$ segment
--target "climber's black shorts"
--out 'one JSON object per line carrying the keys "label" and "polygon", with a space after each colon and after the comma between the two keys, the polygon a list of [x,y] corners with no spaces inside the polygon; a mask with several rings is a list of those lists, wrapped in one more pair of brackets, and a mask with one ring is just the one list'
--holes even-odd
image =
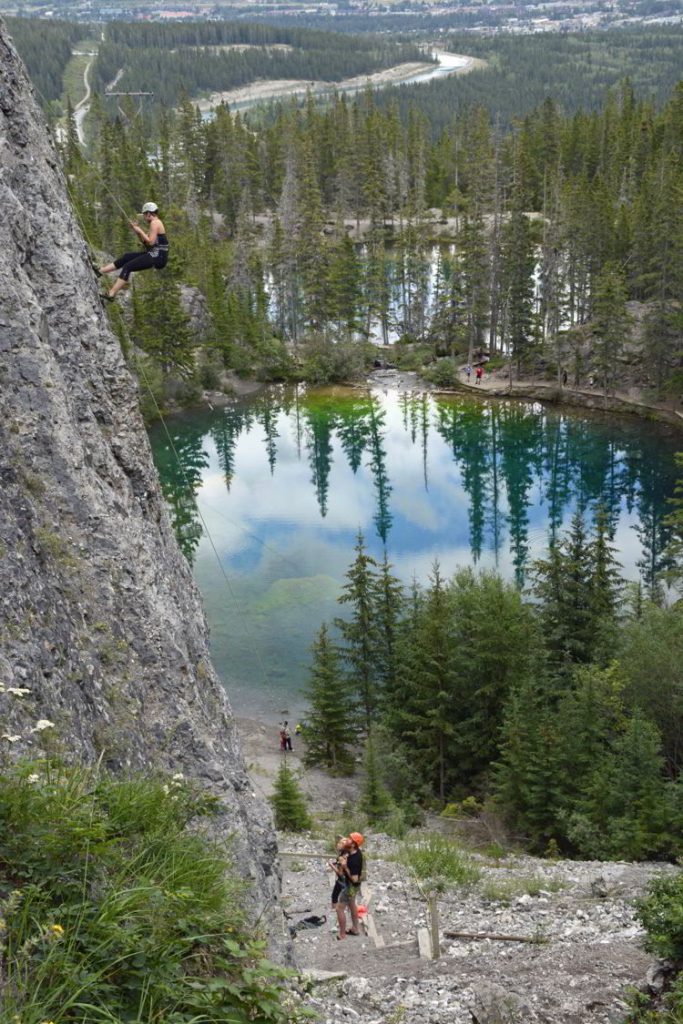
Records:
{"label": "climber's black shorts", "polygon": [[120,270],[119,277],[128,282],[131,273],[148,269],[161,269],[166,265],[168,256],[167,250],[160,250],[154,249],[148,252],[136,252],[126,253],[114,260],[114,266]]}

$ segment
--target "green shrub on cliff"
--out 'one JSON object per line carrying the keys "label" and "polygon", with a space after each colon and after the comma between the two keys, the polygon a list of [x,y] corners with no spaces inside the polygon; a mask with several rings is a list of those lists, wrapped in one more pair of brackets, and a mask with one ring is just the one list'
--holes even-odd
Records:
{"label": "green shrub on cliff", "polygon": [[265,958],[263,943],[244,920],[244,884],[235,877],[225,849],[201,834],[197,825],[213,809],[213,800],[181,777],[118,779],[93,770],[56,768],[43,765],[6,770],[0,777],[0,977],[0,1019],[25,1024],[112,1024],[120,1021],[218,1024],[254,1021],[277,1024],[300,1020],[300,1010],[283,997],[282,986],[289,974]]}

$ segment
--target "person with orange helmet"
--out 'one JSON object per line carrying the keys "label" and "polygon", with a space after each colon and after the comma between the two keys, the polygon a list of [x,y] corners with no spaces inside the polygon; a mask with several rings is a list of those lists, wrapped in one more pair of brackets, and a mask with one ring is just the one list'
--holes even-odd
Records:
{"label": "person with orange helmet", "polygon": [[[338,926],[338,939],[343,939],[348,935],[356,936],[360,934],[358,913],[356,898],[360,891],[361,877],[363,866],[363,855],[360,848],[365,839],[359,832],[351,832],[347,838],[342,837],[337,847],[339,855],[336,860],[328,863],[335,872],[336,878],[332,894],[332,905],[337,916]],[[346,928],[346,911],[348,907],[351,918],[351,928]]]}

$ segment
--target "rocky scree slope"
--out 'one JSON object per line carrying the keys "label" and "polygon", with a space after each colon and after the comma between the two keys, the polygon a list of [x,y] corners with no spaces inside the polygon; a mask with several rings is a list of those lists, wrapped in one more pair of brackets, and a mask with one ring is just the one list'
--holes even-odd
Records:
{"label": "rocky scree slope", "polygon": [[[294,926],[308,914],[327,915],[326,926],[299,931],[294,942],[298,965],[316,979],[308,1000],[323,1024],[361,1022],[365,1024],[621,1024],[627,1016],[629,993],[634,987],[649,993],[661,991],[664,974],[643,947],[644,933],[635,917],[634,906],[652,878],[671,875],[680,869],[670,864],[551,861],[511,854],[498,860],[475,854],[471,857],[482,876],[472,888],[447,890],[439,899],[441,958],[434,961],[419,958],[416,929],[429,926],[426,905],[409,870],[395,860],[402,845],[383,835],[367,834],[368,881],[363,885],[376,930],[384,944],[380,949],[368,934],[337,941],[329,901],[334,876],[324,868],[327,845],[317,838],[281,835],[284,868],[283,901]],[[507,937],[495,939],[467,938],[473,934]],[[512,935],[526,941],[509,941]]]}
{"label": "rocky scree slope", "polygon": [[160,768],[201,778],[221,797],[220,831],[235,836],[235,857],[245,876],[254,882],[255,914],[264,914],[273,939],[284,934],[278,901],[279,871],[269,809],[255,797],[246,774],[229,704],[209,660],[205,621],[192,576],[171,532],[138,408],[136,388],[101,309],[85,243],[74,217],[51,138],[23,67],[0,19],[0,342],[0,758],[51,755],[102,763],[115,771]]}

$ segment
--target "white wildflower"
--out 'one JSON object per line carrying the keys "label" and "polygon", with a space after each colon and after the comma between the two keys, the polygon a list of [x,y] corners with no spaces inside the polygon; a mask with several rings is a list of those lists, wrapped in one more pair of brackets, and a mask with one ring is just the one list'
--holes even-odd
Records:
{"label": "white wildflower", "polygon": [[36,773],[33,773],[28,776],[26,781],[31,784],[35,784],[36,783],[40,780],[40,776]]}
{"label": "white wildflower", "polygon": [[4,739],[11,743],[15,743],[21,739],[21,735],[12,735],[5,732],[0,738]]}
{"label": "white wildflower", "polygon": [[172,776],[172,781],[175,782],[180,782],[184,780],[184,776],[183,773],[177,773]]}
{"label": "white wildflower", "polygon": [[33,733],[37,732],[41,732],[49,728],[54,728],[54,724],[50,721],[45,719],[40,719],[36,724],[30,731]]}
{"label": "white wildflower", "polygon": [[30,688],[20,687],[8,687],[6,691],[7,692],[19,697],[23,696],[31,692]]}

